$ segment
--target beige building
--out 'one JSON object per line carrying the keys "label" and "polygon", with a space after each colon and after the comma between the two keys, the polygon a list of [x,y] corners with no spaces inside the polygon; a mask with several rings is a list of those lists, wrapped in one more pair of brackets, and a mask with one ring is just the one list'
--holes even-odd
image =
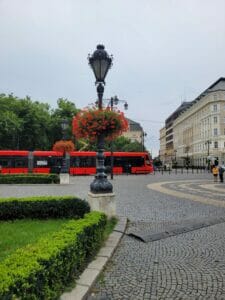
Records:
{"label": "beige building", "polygon": [[128,130],[128,131],[123,133],[123,136],[129,139],[134,142],[135,141],[139,142],[143,147],[144,149],[144,141],[146,134],[140,124],[130,119],[127,119],[129,125]]}
{"label": "beige building", "polygon": [[206,167],[209,163],[213,164],[218,157],[219,163],[225,160],[225,78],[220,78],[202,93],[185,108],[173,119],[172,128],[173,135],[171,140],[172,144],[167,159],[171,164],[176,160],[178,166],[187,166],[185,165],[193,166]]}
{"label": "beige building", "polygon": [[161,160],[164,166],[166,163],[166,130],[165,125],[164,127],[160,129],[160,146],[159,155]]}

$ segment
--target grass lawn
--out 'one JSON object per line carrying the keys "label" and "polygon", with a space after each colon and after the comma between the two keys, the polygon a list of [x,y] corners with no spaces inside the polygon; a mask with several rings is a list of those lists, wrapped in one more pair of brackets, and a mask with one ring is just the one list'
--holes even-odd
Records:
{"label": "grass lawn", "polygon": [[26,220],[4,221],[0,221],[0,261],[4,260],[5,258],[17,249],[26,245],[32,243],[36,242],[40,237],[45,236],[54,232],[61,229],[59,228],[65,223],[69,221],[68,219],[61,219],[39,220],[34,220],[24,219]]}

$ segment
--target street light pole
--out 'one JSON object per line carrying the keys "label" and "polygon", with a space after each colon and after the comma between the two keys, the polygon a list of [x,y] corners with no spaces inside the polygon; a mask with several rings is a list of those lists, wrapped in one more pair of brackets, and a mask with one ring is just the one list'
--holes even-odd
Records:
{"label": "street light pole", "polygon": [[[104,90],[104,86],[105,82],[104,80],[106,76],[108,71],[112,65],[112,56],[109,56],[105,49],[104,45],[98,45],[96,49],[93,54],[88,56],[89,63],[94,73],[96,80],[98,99],[98,109],[102,111],[102,102]],[[99,193],[112,193],[113,189],[112,184],[108,181],[105,173],[104,158],[104,133],[99,135],[97,139],[97,143],[96,166],[96,175],[94,181],[91,183],[90,188],[91,192],[96,194]]]}
{"label": "street light pole", "polygon": [[[128,105],[126,101],[125,100],[121,100],[116,96],[110,98],[110,108],[112,112],[113,110],[114,103],[116,105],[118,105],[119,102],[123,102],[124,104],[124,109],[126,110],[128,109]],[[113,148],[113,141],[111,141],[110,144],[110,153],[111,151],[110,158],[110,167],[111,178],[113,181],[113,169],[114,165]],[[106,98],[105,100],[107,100]]]}
{"label": "street light pole", "polygon": [[143,131],[142,134],[142,151],[143,153],[145,148],[144,145],[144,140],[146,135],[147,137],[147,133]]}

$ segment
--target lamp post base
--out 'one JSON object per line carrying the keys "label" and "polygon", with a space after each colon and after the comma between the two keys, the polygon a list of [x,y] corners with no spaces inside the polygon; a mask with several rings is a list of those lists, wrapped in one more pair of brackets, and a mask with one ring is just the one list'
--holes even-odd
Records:
{"label": "lamp post base", "polygon": [[113,187],[111,183],[107,180],[107,177],[103,178],[99,178],[97,176],[91,184],[90,187],[91,193],[98,194],[112,193],[113,189]]}
{"label": "lamp post base", "polygon": [[114,193],[100,194],[95,194],[89,191],[87,199],[92,211],[100,211],[105,213],[109,218],[115,216],[116,216],[116,208],[115,195]]}
{"label": "lamp post base", "polygon": [[69,184],[69,181],[70,177],[68,173],[60,173],[59,177],[60,175],[60,184]]}

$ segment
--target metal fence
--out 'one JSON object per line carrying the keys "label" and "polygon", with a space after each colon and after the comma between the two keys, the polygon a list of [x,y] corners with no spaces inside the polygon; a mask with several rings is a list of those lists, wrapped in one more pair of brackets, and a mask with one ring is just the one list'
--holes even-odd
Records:
{"label": "metal fence", "polygon": [[171,168],[163,169],[163,168],[155,170],[154,171],[153,173],[154,175],[159,174],[163,175],[164,174],[196,174],[211,173],[211,170],[209,170],[206,168],[189,168],[183,167],[185,168],[177,168],[169,169]]}

